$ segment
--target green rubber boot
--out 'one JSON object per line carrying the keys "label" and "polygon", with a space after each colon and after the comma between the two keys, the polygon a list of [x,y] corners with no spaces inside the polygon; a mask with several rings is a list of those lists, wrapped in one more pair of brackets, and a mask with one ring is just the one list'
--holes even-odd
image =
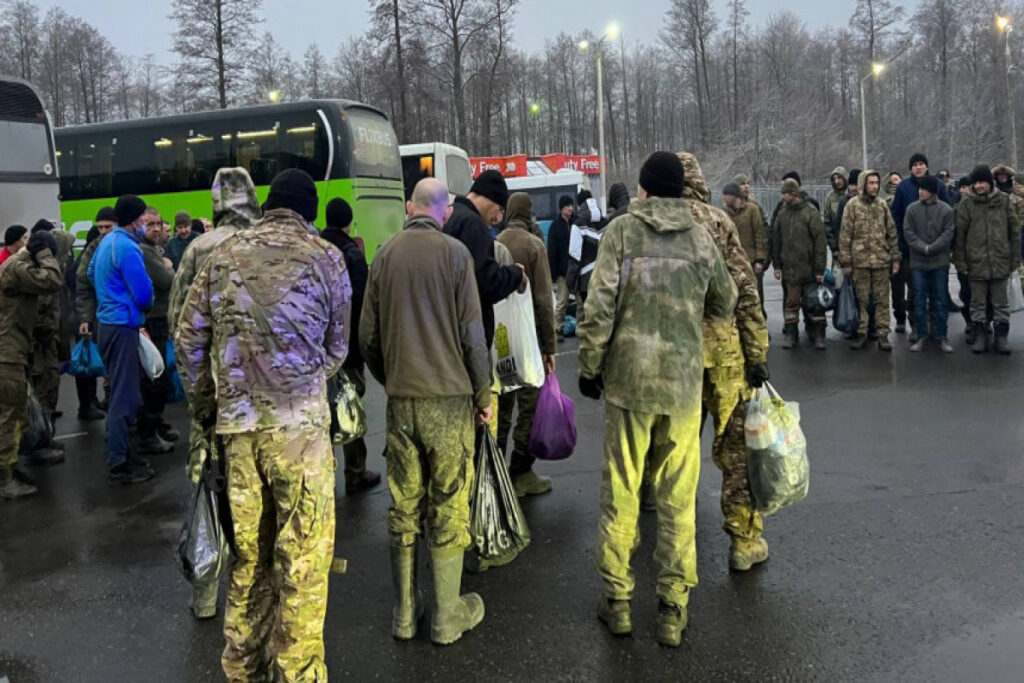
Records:
{"label": "green rubber boot", "polygon": [[630,604],[629,600],[615,600],[602,596],[599,600],[597,611],[598,618],[605,624],[612,635],[619,636],[626,636],[631,635],[632,631]]}
{"label": "green rubber boot", "polygon": [[390,545],[391,570],[396,602],[393,611],[393,620],[392,633],[395,640],[406,641],[415,638],[418,623],[423,615],[423,606],[421,597],[417,591],[417,545],[411,546]]}
{"label": "green rubber boot", "polygon": [[730,569],[737,571],[747,571],[757,564],[765,562],[769,558],[768,547],[764,539],[760,537],[752,540],[737,538],[732,538],[729,559]]}
{"label": "green rubber boot", "polygon": [[520,498],[533,495],[540,495],[552,491],[552,482],[551,478],[538,475],[531,470],[525,473],[511,478],[512,483],[516,494]]}
{"label": "green rubber boot", "polygon": [[460,594],[464,551],[460,549],[431,549],[435,595],[435,606],[431,627],[431,639],[436,644],[446,645],[458,641],[465,632],[472,629],[482,622],[485,613],[483,600],[477,593]]}
{"label": "green rubber boot", "polygon": [[687,625],[688,617],[686,607],[660,600],[657,618],[657,624],[656,639],[659,644],[670,647],[677,647],[681,645],[682,634]]}

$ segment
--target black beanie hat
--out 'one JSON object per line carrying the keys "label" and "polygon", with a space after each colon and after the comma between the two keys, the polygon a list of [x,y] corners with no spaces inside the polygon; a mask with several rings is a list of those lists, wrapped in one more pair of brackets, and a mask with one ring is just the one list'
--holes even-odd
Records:
{"label": "black beanie hat", "polygon": [[267,199],[264,205],[266,211],[277,209],[291,209],[303,217],[306,221],[311,222],[317,218],[319,200],[315,183],[308,173],[299,169],[292,168],[281,172],[272,181]]}
{"label": "black beanie hat", "polygon": [[196,219],[192,219],[189,224],[193,233],[198,234],[205,234],[205,226],[201,219]]}
{"label": "black beanie hat", "polygon": [[100,230],[98,226],[94,225],[89,229],[86,238],[86,247],[90,244],[100,236]]}
{"label": "black beanie hat", "polygon": [[509,194],[506,182],[504,178],[499,171],[492,169],[488,169],[479,175],[471,187],[470,192],[477,195],[485,198],[493,202],[504,209],[507,203]]}
{"label": "black beanie hat", "polygon": [[681,198],[684,190],[684,166],[678,155],[665,151],[660,151],[652,154],[645,162],[640,170],[639,185],[652,197]]}
{"label": "black beanie hat", "polygon": [[5,230],[4,237],[4,246],[11,246],[20,240],[28,231],[23,225],[12,225]]}
{"label": "black beanie hat", "polygon": [[567,206],[574,206],[573,198],[567,195],[564,195],[559,198],[558,205],[559,212]]}
{"label": "black beanie hat", "polygon": [[581,189],[578,193],[576,199],[576,204],[581,205],[589,199],[593,198],[592,194],[589,190],[585,189]]}
{"label": "black beanie hat", "polygon": [[913,154],[910,158],[908,168],[912,169],[915,163],[921,162],[928,166],[928,160],[926,156],[922,153],[918,152]]}
{"label": "black beanie hat", "polygon": [[852,187],[856,187],[859,180],[860,174],[862,173],[862,169],[858,168],[852,168],[849,173],[848,182],[848,186]]}
{"label": "black beanie hat", "polygon": [[94,222],[107,221],[116,222],[118,220],[113,207],[105,206],[98,211]]}
{"label": "black beanie hat", "polygon": [[990,187],[994,187],[994,182],[993,175],[988,165],[977,165],[972,171],[970,175],[970,181],[972,185],[979,182],[984,182],[988,183]]}
{"label": "black beanie hat", "polygon": [[344,228],[350,226],[353,220],[353,212],[349,204],[343,198],[337,197],[328,202],[326,209],[326,223],[327,227]]}
{"label": "black beanie hat", "polygon": [[116,220],[118,226],[123,227],[129,226],[141,217],[146,209],[146,203],[138,196],[129,194],[119,197],[115,204],[114,211]]}
{"label": "black beanie hat", "polygon": [[52,231],[55,227],[53,223],[46,219],[39,219],[33,226],[31,230],[33,234],[40,231]]}
{"label": "black beanie hat", "polygon": [[781,177],[783,181],[790,178],[795,180],[798,184],[802,185],[801,179],[799,175],[796,171],[789,171]]}
{"label": "black beanie hat", "polygon": [[962,176],[957,182],[957,189],[965,187],[969,187],[971,184],[970,178],[967,176]]}
{"label": "black beanie hat", "polygon": [[932,175],[926,175],[921,177],[918,183],[919,188],[927,191],[934,195],[938,195],[938,190],[939,182],[937,177]]}
{"label": "black beanie hat", "polygon": [[738,198],[742,196],[739,187],[736,183],[729,183],[723,188],[722,192],[723,196],[730,195]]}

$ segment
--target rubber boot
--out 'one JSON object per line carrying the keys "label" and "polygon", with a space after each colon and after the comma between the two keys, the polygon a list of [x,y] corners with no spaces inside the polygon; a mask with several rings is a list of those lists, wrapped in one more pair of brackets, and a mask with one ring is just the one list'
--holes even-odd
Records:
{"label": "rubber boot", "polygon": [[346,474],[345,481],[345,489],[346,495],[355,495],[371,489],[377,486],[381,480],[381,474],[370,470],[365,470],[351,475]]}
{"label": "rubber boot", "polygon": [[214,579],[205,583],[195,583],[192,587],[192,596],[190,604],[190,609],[193,615],[196,620],[205,620],[214,618],[217,614],[217,604],[219,588],[218,580]]}
{"label": "rubber boot", "polygon": [[14,477],[12,469],[6,466],[0,469],[0,500],[13,500],[28,497],[37,493],[38,489],[34,486],[23,482]]}
{"label": "rubber boot", "polygon": [[656,639],[659,644],[670,647],[680,647],[682,634],[688,622],[687,607],[673,604],[660,600],[658,609]]}
{"label": "rubber boot", "polygon": [[785,324],[783,331],[782,349],[791,349],[795,348],[798,342],[798,324]]}
{"label": "rubber boot", "polygon": [[390,545],[390,551],[392,580],[396,599],[393,615],[392,633],[395,640],[406,641],[415,638],[418,622],[423,616],[423,602],[417,591],[417,547],[415,543],[411,546]]}
{"label": "rubber boot", "polygon": [[458,641],[465,632],[472,629],[482,622],[485,613],[484,604],[481,597],[475,593],[460,595],[464,551],[460,549],[441,549],[431,548],[435,597],[435,606],[431,626],[431,639],[435,644],[446,645]]}
{"label": "rubber boot", "polygon": [[632,632],[630,605],[629,600],[615,600],[602,596],[599,600],[597,611],[597,616],[606,626],[611,634],[617,636],[629,636]]}
{"label": "rubber boot", "polygon": [[1001,322],[995,324],[994,348],[995,352],[1001,355],[1010,355],[1011,353],[1008,342],[1009,323]]}
{"label": "rubber boot", "polygon": [[974,325],[974,330],[975,338],[972,347],[972,352],[976,354],[982,354],[986,352],[988,344],[987,343],[987,327],[985,323],[981,322],[976,322]]}
{"label": "rubber boot", "polygon": [[539,495],[552,491],[552,482],[551,478],[538,475],[530,469],[529,471],[511,478],[512,483],[516,494],[520,498],[532,495]]}
{"label": "rubber boot", "polygon": [[736,571],[747,571],[757,564],[765,562],[769,557],[767,543],[760,537],[751,540],[733,537],[731,541],[731,545],[729,557],[729,568]]}
{"label": "rubber boot", "polygon": [[861,350],[865,348],[868,341],[868,337],[866,335],[862,336],[858,334],[854,337],[850,343],[850,348],[853,350]]}

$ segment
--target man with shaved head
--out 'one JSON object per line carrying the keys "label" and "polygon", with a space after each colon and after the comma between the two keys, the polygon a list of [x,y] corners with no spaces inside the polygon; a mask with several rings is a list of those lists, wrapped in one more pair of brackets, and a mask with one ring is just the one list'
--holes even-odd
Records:
{"label": "man with shaved head", "polygon": [[[451,215],[446,186],[434,178],[419,181],[406,208],[409,215],[403,231],[376,252],[364,301],[359,337],[364,360],[373,376],[385,386],[387,396],[387,478],[393,501],[388,516],[392,577],[396,596],[392,632],[397,640],[413,639],[422,610],[416,587],[416,547],[418,530],[427,526],[433,570],[435,605],[432,615],[431,638],[437,644],[451,644],[484,619],[483,600],[475,593],[459,596],[464,550],[470,545],[469,516],[470,461],[474,451],[474,425],[491,421],[491,367],[471,253],[459,240],[443,233],[441,227]],[[426,498],[427,503],[424,524],[420,503]]]}

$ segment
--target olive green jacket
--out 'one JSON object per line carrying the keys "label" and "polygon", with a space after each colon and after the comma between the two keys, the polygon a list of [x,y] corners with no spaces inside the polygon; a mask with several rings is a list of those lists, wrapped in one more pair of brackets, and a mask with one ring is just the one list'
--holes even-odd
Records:
{"label": "olive green jacket", "polygon": [[1008,195],[994,188],[990,194],[981,196],[972,193],[960,201],[955,210],[956,234],[953,261],[959,274],[965,274],[972,280],[1006,279],[1021,265],[1021,229]]}

